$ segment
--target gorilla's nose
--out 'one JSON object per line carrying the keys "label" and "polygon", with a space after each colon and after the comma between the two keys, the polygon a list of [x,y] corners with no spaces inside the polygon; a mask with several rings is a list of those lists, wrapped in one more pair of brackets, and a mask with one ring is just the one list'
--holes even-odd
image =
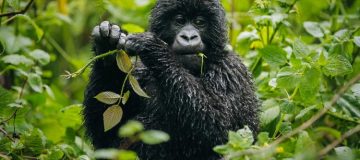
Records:
{"label": "gorilla's nose", "polygon": [[201,44],[201,40],[200,36],[198,32],[194,30],[184,30],[179,33],[177,38],[179,43],[181,43],[179,44],[185,47],[196,47],[200,45]]}

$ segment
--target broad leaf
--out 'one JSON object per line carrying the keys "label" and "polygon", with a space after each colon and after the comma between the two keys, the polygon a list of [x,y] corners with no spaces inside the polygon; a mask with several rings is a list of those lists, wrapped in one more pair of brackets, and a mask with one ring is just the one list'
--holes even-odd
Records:
{"label": "broad leaf", "polygon": [[140,96],[147,98],[150,98],[143,90],[140,86],[138,82],[134,76],[130,75],[129,76],[129,81],[132,87],[135,92],[136,93]]}
{"label": "broad leaf", "polygon": [[269,45],[262,49],[260,49],[260,52],[262,56],[265,60],[265,61],[271,65],[279,66],[283,65],[287,63],[287,56],[286,58],[287,53],[281,48],[276,46],[273,46]]}
{"label": "broad leaf", "polygon": [[132,64],[130,59],[128,55],[123,51],[121,50],[119,54],[118,52],[116,59],[118,68],[123,72],[125,73],[129,73],[130,72],[132,68]]}
{"label": "broad leaf", "polygon": [[325,36],[324,35],[324,34],[320,26],[317,22],[304,22],[304,27],[306,31],[314,37],[320,38]]}
{"label": "broad leaf", "polygon": [[127,91],[123,96],[122,100],[122,104],[125,105],[127,102],[130,96],[130,91]]}
{"label": "broad leaf", "polygon": [[355,155],[352,150],[352,149],[346,146],[341,146],[343,147],[338,147],[334,149],[337,156],[338,160],[354,160],[355,158],[355,156],[353,155]]}
{"label": "broad leaf", "polygon": [[118,160],[138,160],[138,158],[136,152],[127,150],[120,150],[118,156]]}
{"label": "broad leaf", "polygon": [[2,60],[3,62],[8,63],[14,65],[23,65],[30,66],[34,64],[34,61],[22,55],[14,54],[10,55],[8,55],[3,57]]}
{"label": "broad leaf", "polygon": [[309,49],[300,39],[296,39],[294,42],[293,47],[293,53],[295,54],[296,58],[300,59],[305,58],[309,55],[311,51]]}
{"label": "broad leaf", "polygon": [[30,73],[28,76],[28,82],[31,88],[35,91],[41,93],[43,90],[43,85],[41,77],[37,74],[33,73]]}
{"label": "broad leaf", "polygon": [[254,141],[253,135],[251,130],[250,130],[248,126],[243,127],[245,128],[239,130],[236,132],[230,131],[229,134],[229,144],[234,148],[239,148],[246,149],[250,147]]}
{"label": "broad leaf", "polygon": [[34,59],[38,61],[41,65],[45,65],[49,63],[50,61],[50,57],[48,53],[42,50],[38,49],[37,49],[33,51],[28,54]]}
{"label": "broad leaf", "polygon": [[144,126],[140,122],[136,121],[130,121],[128,122],[120,128],[119,133],[120,137],[130,137],[134,135],[139,132],[144,130]]}
{"label": "broad leaf", "polygon": [[140,134],[140,138],[144,143],[152,145],[162,143],[167,141],[171,138],[170,137],[167,133],[161,131],[153,130],[149,130],[147,131],[146,131]]}
{"label": "broad leaf", "polygon": [[316,108],[316,106],[311,106],[309,107],[308,107],[300,111],[300,113],[294,118],[297,120],[302,118],[303,117],[312,110]]}
{"label": "broad leaf", "polygon": [[103,113],[103,115],[104,131],[106,132],[108,131],[118,124],[121,120],[122,119],[123,111],[121,107],[117,105],[114,105],[110,107]]}
{"label": "broad leaf", "polygon": [[285,67],[281,69],[277,75],[277,86],[278,88],[291,89],[295,88],[299,83],[299,79],[301,78],[301,74],[303,74],[299,71],[290,67]]}
{"label": "broad leaf", "polygon": [[316,95],[318,92],[320,87],[321,77],[321,73],[318,69],[312,68],[310,69],[306,69],[304,73],[304,76],[301,78],[300,83],[299,89],[301,98],[305,101],[308,102],[310,102],[316,99]]}
{"label": "broad leaf", "polygon": [[121,97],[119,94],[113,92],[107,91],[106,92],[102,92],[98,94],[98,95],[93,98],[95,98],[99,101],[103,103],[111,105],[112,104],[116,103]]}
{"label": "broad leaf", "polygon": [[260,119],[261,123],[261,126],[265,126],[269,124],[277,118],[280,114],[280,108],[279,106],[275,106],[273,107],[272,107],[268,109],[261,113]]}
{"label": "broad leaf", "polygon": [[330,76],[342,76],[346,75],[350,73],[352,73],[353,69],[351,64],[347,58],[341,55],[337,55],[335,56],[331,56],[327,61],[324,67],[323,66],[323,71],[325,75]]}

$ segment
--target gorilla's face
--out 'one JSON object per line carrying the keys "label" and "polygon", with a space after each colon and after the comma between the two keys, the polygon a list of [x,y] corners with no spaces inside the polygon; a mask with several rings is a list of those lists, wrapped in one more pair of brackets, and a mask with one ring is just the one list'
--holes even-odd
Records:
{"label": "gorilla's face", "polygon": [[172,43],[172,47],[173,51],[177,54],[195,54],[203,51],[205,47],[201,37],[201,32],[206,30],[206,22],[204,17],[200,16],[190,17],[193,19],[190,19],[181,14],[177,14],[172,22],[171,29],[175,31],[176,35]]}
{"label": "gorilla's face", "polygon": [[186,68],[190,70],[199,70],[200,62],[200,58],[196,55],[199,53],[203,53],[208,57],[216,57],[216,55],[212,55],[212,53],[221,53],[227,41],[227,34],[225,16],[224,11],[219,1],[220,0],[158,0],[152,12],[150,23],[150,31],[153,32],[168,44],[177,61],[181,62],[184,66]]}

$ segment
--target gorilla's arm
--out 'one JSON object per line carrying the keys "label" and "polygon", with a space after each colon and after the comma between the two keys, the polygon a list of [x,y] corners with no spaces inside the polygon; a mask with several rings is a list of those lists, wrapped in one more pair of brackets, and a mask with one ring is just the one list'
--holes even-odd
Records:
{"label": "gorilla's arm", "polygon": [[[121,89],[122,83],[125,78],[126,74],[120,71],[117,66],[116,61],[115,54],[99,60],[94,63],[92,69],[89,82],[85,92],[84,101],[84,105],[85,107],[83,111],[87,135],[92,138],[93,143],[96,148],[106,148],[111,147],[118,148],[120,141],[117,134],[120,124],[115,127],[108,132],[104,132],[103,119],[103,114],[109,105],[100,102],[94,98],[98,94],[105,91],[111,91],[119,94]],[[95,27],[92,34],[93,44],[93,50],[96,56],[116,49],[119,41],[121,32],[119,26],[110,24],[106,21]],[[133,116],[135,107],[130,107],[138,97],[135,95],[130,97],[126,106],[123,106],[124,114],[122,121],[123,122]]]}
{"label": "gorilla's arm", "polygon": [[[202,78],[197,78],[190,74],[179,64],[173,58],[167,45],[161,40],[151,33],[146,33],[129,36],[125,46],[128,52],[135,52],[139,54],[142,61],[152,72],[154,77],[157,79],[160,90],[163,94],[166,105],[164,105],[165,107],[159,109],[162,113],[174,116],[181,125],[185,125],[179,128],[187,128],[190,130],[185,132],[191,133],[192,138],[199,144],[204,143],[214,143],[210,145],[215,145],[216,143],[223,142],[226,137],[219,137],[219,135],[225,135],[228,130],[235,128],[234,123],[234,119],[239,118],[233,116],[234,106],[228,106],[227,104],[223,104],[220,97],[229,95],[217,95],[215,89],[207,86],[206,83],[211,83],[221,85],[225,83],[214,79],[209,81]],[[230,79],[234,77],[249,76],[247,75],[243,75],[239,72],[236,74],[230,73],[227,75]],[[235,87],[238,83],[235,84],[227,83],[224,85],[232,85],[230,87]],[[228,74],[224,68],[224,74]],[[251,83],[250,77],[246,77]],[[253,95],[249,95],[249,98],[253,98]],[[254,114],[254,119],[257,117]],[[250,105],[254,104],[252,101]]]}

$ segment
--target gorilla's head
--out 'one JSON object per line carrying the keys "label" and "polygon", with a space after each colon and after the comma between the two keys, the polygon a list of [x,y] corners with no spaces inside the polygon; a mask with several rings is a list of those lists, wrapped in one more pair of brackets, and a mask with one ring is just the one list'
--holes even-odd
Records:
{"label": "gorilla's head", "polygon": [[158,0],[151,14],[150,27],[150,31],[154,33],[171,46],[171,48],[178,61],[182,62],[185,66],[197,68],[199,63],[198,57],[196,57],[197,53],[203,52],[208,58],[221,56],[222,51],[226,45],[227,41],[227,29],[224,10],[219,1],[220,0]]}

